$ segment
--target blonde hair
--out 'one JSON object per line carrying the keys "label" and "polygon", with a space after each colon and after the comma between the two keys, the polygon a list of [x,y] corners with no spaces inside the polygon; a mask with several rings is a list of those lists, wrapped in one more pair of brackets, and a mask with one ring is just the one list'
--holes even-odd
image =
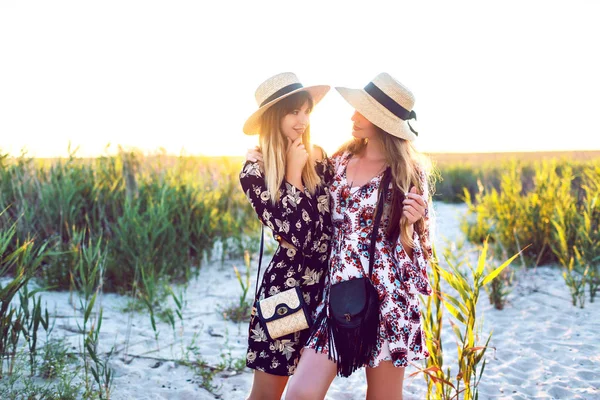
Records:
{"label": "blonde hair", "polygon": [[[400,235],[402,242],[414,248],[415,244],[409,232],[409,225],[406,219],[402,219],[402,213],[404,193],[408,193],[412,186],[416,187],[418,192],[423,194],[429,203],[435,187],[435,176],[430,158],[416,150],[412,142],[396,137],[375,126],[385,154],[386,163],[390,167],[392,178],[392,201],[390,209],[389,222],[386,235],[389,240],[395,242]],[[340,154],[347,150],[354,155],[360,154],[365,148],[368,143],[368,139],[353,139],[344,144],[335,154]],[[424,230],[424,222],[421,218],[415,224],[414,228],[421,235]],[[428,258],[432,255],[424,253],[425,257]]]}
{"label": "blonde hair", "polygon": [[[309,92],[301,91],[281,100],[267,110],[261,117],[260,123],[259,142],[264,161],[265,181],[272,202],[275,203],[279,198],[279,189],[285,177],[286,155],[289,140],[282,133],[280,127],[281,120],[288,114],[301,107],[308,101],[308,107],[311,111],[314,103]],[[309,156],[302,172],[302,181],[311,194],[315,194],[317,186],[321,184],[321,180],[315,169],[315,161],[312,154],[310,142],[310,128],[308,125],[301,139],[308,152]]]}

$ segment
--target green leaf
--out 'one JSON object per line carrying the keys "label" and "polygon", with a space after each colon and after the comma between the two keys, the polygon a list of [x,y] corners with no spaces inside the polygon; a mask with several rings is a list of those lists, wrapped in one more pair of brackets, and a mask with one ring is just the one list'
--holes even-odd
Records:
{"label": "green leaf", "polygon": [[453,330],[456,336],[459,340],[460,342],[464,342],[462,335],[459,328],[458,327],[454,322],[450,320],[450,323]]}
{"label": "green leaf", "polygon": [[445,302],[444,304],[445,306],[448,310],[455,318],[461,322],[466,325],[467,323],[465,319],[461,313],[449,303]]}
{"label": "green leaf", "polygon": [[449,301],[455,305],[459,309],[461,313],[466,314],[468,314],[468,311],[465,305],[459,301],[459,300],[452,296],[446,293],[443,293],[443,297],[444,299]]}
{"label": "green leaf", "polygon": [[483,243],[483,244],[480,255],[478,259],[478,265],[475,274],[475,279],[478,280],[478,278],[482,276],[484,270],[485,264],[487,258],[488,244],[488,238],[486,238]]}
{"label": "green leaf", "polygon": [[482,283],[482,287],[488,283],[497,277],[512,261],[518,257],[520,253],[529,247],[531,245],[528,245],[522,250],[518,253],[514,255],[506,261],[500,266],[490,273],[485,277]]}
{"label": "green leaf", "polygon": [[94,361],[96,363],[100,362],[99,361],[96,354],[91,342],[90,341],[86,341],[86,347],[88,351],[88,353]]}
{"label": "green leaf", "polygon": [[480,382],[482,376],[485,369],[486,364],[487,360],[485,358],[483,361],[482,368],[480,372],[479,377],[477,382],[479,383],[479,380]]}
{"label": "green leaf", "polygon": [[157,328],[156,330],[156,324],[154,316],[154,315],[151,311],[151,324],[154,332],[156,332]]}
{"label": "green leaf", "polygon": [[98,319],[98,324],[96,330],[97,334],[98,333],[100,332],[103,319],[103,308],[100,308]]}
{"label": "green leaf", "polygon": [[171,290],[171,293],[172,297],[176,304],[178,309],[180,309],[182,308],[182,304],[181,302],[175,294]]}
{"label": "green leaf", "polygon": [[89,317],[93,309],[94,304],[96,299],[96,293],[94,293],[85,311],[84,320],[86,323],[89,319]]}

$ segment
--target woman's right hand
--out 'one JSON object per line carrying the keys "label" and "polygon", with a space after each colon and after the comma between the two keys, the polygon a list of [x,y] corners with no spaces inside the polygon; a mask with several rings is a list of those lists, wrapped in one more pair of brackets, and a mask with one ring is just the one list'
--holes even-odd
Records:
{"label": "woman's right hand", "polygon": [[286,176],[291,183],[297,186],[296,183],[299,182],[302,186],[301,179],[302,171],[308,160],[309,155],[302,141],[302,137],[300,137],[294,141],[289,140],[287,151],[286,172]]}

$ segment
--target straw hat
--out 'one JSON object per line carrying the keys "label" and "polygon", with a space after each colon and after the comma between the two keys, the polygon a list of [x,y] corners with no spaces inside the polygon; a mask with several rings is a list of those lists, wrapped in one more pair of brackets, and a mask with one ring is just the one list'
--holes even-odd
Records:
{"label": "straw hat", "polygon": [[331,86],[323,85],[303,87],[294,73],[286,72],[274,76],[268,79],[259,86],[254,94],[259,108],[246,121],[243,128],[243,132],[248,135],[258,134],[260,127],[260,118],[265,111],[271,106],[281,100],[295,93],[302,91],[310,93],[315,106],[325,95],[329,90]]}
{"label": "straw hat", "polygon": [[412,127],[408,120],[416,119],[416,114],[413,110],[415,99],[411,91],[386,73],[381,73],[362,89],[353,89],[342,87],[336,87],[337,91],[361,114],[372,123],[387,132],[397,137],[411,141],[416,139],[418,134],[414,129],[414,121]]}

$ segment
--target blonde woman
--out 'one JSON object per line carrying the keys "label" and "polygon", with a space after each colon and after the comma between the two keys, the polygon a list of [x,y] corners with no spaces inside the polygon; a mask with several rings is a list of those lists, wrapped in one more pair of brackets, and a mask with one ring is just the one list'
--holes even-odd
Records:
{"label": "blonde woman", "polygon": [[[330,214],[328,189],[324,182],[331,180],[331,172],[327,167],[322,149],[310,144],[310,112],[329,90],[329,86],[303,87],[293,73],[282,73],[268,79],[256,90],[256,97],[259,108],[244,124],[244,134],[258,134],[260,147],[263,157],[261,161],[247,161],[240,175],[241,186],[262,223],[270,229],[280,244],[264,272],[262,281],[259,285],[255,302],[295,287],[299,287],[309,313],[313,314],[321,299],[328,264],[329,244],[332,231]],[[307,329],[272,340],[259,318],[255,306],[250,320],[247,359],[247,366],[255,370],[252,389],[249,398],[259,400],[280,399],[288,379],[294,372],[299,361],[300,353],[311,332]]]}
{"label": "blonde woman", "polygon": [[[332,217],[334,230],[331,246],[330,268],[323,300],[318,309],[318,316],[311,336],[287,392],[286,399],[323,399],[336,373],[346,377],[359,367],[365,366],[368,386],[367,399],[401,400],[404,369],[410,362],[428,357],[420,320],[419,294],[429,295],[431,291],[427,275],[428,260],[431,256],[428,206],[430,177],[426,160],[417,153],[412,144],[417,135],[413,125],[416,116],[413,110],[414,98],[411,92],[388,74],[379,75],[363,89],[336,88],[339,92],[356,110],[353,116],[353,140],[343,146],[330,160],[335,174],[330,185]],[[344,318],[334,319],[333,295],[337,286],[361,278],[374,286],[375,317],[368,323],[363,323],[349,336],[343,332]],[[348,321],[361,315],[348,313],[344,315]],[[382,206],[380,224],[374,214]],[[355,300],[349,295],[341,305]],[[370,268],[371,250],[373,255],[372,274]],[[372,236],[376,242],[371,249]],[[389,182],[385,188],[381,181]]]}

